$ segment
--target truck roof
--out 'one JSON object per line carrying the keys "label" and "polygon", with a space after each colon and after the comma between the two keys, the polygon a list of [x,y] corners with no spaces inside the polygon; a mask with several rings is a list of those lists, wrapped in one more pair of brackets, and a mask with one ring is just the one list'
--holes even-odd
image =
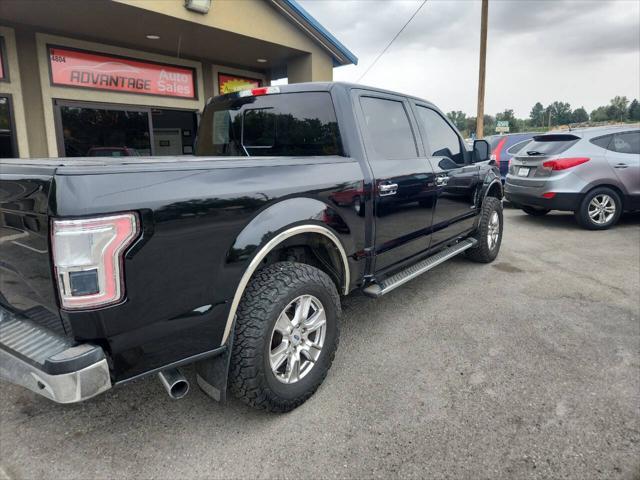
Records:
{"label": "truck roof", "polygon": [[[429,104],[430,106],[434,106],[432,102],[415,96],[371,86],[348,82],[343,82],[307,82],[282,85],[277,86],[281,93],[289,93],[309,91],[329,91],[335,88],[350,90],[354,89],[365,90],[386,94],[400,96],[408,98]],[[215,96],[208,100],[210,102],[224,96]]]}

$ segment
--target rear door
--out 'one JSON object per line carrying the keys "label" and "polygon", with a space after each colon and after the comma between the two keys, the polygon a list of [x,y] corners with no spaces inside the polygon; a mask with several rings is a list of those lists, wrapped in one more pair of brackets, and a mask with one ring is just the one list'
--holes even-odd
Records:
{"label": "rear door", "polygon": [[382,270],[428,249],[435,195],[433,170],[424,152],[410,106],[406,99],[399,96],[371,92],[359,91],[353,94],[367,156],[374,177],[375,251],[375,271]]}
{"label": "rear door", "polygon": [[634,209],[640,202],[640,130],[635,131],[615,133],[607,148],[606,158],[609,164],[613,169],[617,177],[625,188],[633,204]]}
{"label": "rear door", "polygon": [[425,148],[435,176],[435,184],[436,202],[433,219],[431,246],[434,247],[455,237],[472,228],[474,223],[474,217],[477,213],[476,202],[476,192],[479,186],[479,166],[470,163],[470,157],[467,153],[461,138],[439,112],[431,107],[417,103],[415,107],[417,119],[425,139]]}

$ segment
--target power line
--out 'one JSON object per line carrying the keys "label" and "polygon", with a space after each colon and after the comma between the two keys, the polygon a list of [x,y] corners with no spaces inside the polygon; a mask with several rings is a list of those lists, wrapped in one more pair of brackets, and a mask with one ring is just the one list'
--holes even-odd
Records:
{"label": "power line", "polygon": [[427,2],[429,0],[423,0],[422,2],[408,20],[396,34],[375,59],[362,75],[358,78],[357,83],[361,81],[382,56],[405,29],[413,19],[419,12]]}

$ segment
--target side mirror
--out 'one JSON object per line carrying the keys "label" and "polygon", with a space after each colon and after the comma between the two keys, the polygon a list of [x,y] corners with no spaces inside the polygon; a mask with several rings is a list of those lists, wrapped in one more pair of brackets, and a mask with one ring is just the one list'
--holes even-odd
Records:
{"label": "side mirror", "polygon": [[489,143],[485,140],[475,140],[473,144],[473,149],[472,162],[475,163],[486,161],[488,161],[490,157],[490,147]]}

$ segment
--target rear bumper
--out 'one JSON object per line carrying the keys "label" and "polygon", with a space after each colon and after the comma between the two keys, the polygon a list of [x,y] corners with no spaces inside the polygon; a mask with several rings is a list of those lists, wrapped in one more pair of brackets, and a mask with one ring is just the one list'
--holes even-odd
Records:
{"label": "rear bumper", "polygon": [[101,347],[89,344],[76,345],[68,339],[38,325],[23,317],[0,307],[0,379],[23,387],[59,403],[73,403],[88,399],[111,388],[111,380],[107,360]]}
{"label": "rear bumper", "polygon": [[580,194],[568,193],[558,193],[555,197],[550,199],[523,194],[512,193],[505,191],[505,198],[515,206],[530,206],[548,210],[573,211],[578,210],[580,202]]}
{"label": "rear bumper", "polygon": [[[574,211],[578,209],[583,196],[580,190],[567,192],[562,182],[554,181],[541,181],[532,186],[516,185],[510,181],[510,175],[508,175],[504,187],[505,198],[514,205],[529,206],[551,210]],[[546,198],[542,195],[547,192],[555,192],[554,198]]]}

